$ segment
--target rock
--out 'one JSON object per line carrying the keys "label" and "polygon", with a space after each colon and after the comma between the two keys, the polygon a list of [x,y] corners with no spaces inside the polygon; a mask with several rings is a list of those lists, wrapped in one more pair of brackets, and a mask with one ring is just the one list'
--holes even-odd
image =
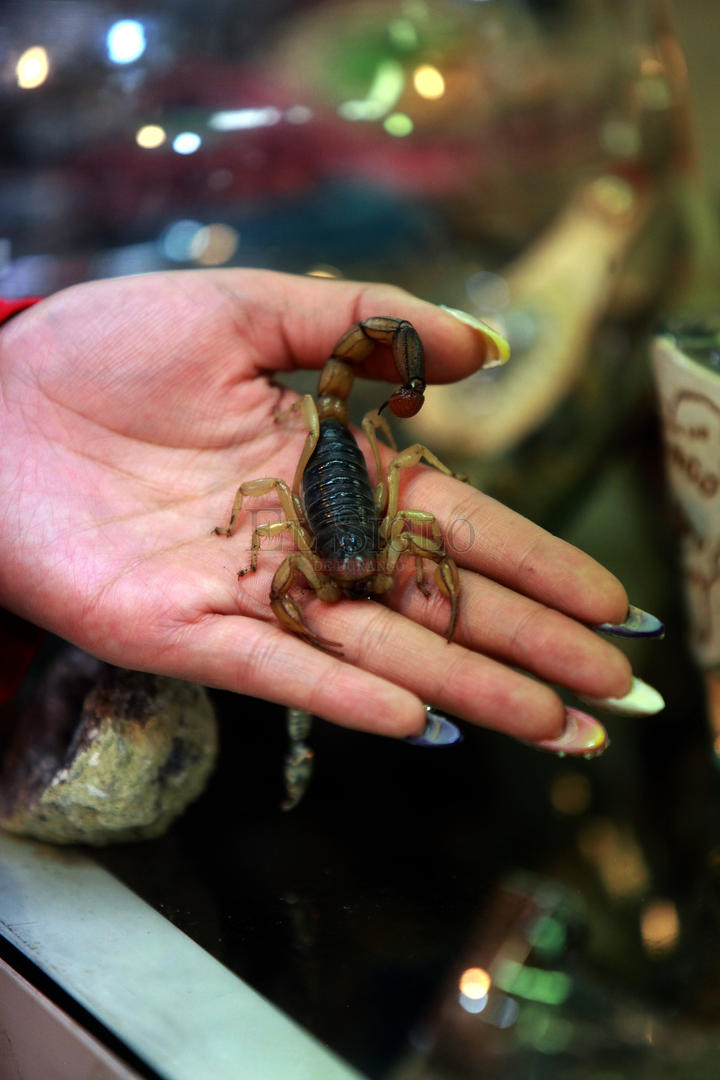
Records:
{"label": "rock", "polygon": [[50,842],[102,845],[160,836],[183,810],[202,793],[217,758],[218,736],[213,707],[205,688],[175,679],[116,668],[101,663],[76,649],[66,649],[45,673],[39,692],[26,704],[0,774],[0,826],[8,831]]}

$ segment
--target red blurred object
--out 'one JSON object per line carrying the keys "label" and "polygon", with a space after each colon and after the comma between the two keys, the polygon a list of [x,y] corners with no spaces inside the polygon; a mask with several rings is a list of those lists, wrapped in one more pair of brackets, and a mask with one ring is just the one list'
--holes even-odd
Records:
{"label": "red blurred object", "polygon": [[[44,635],[41,629],[10,613],[0,609],[0,706],[14,695],[39,647]],[[14,315],[38,302],[41,297],[30,297],[17,299],[0,299],[0,323],[5,322]]]}
{"label": "red blurred object", "polygon": [[39,301],[42,297],[28,297],[30,298],[10,299],[4,299],[0,298],[0,324],[8,320],[10,317],[31,306]]}

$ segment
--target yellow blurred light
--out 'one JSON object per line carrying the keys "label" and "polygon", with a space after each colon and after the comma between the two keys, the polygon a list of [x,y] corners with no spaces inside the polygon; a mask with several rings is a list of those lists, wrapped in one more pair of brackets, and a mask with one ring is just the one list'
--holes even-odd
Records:
{"label": "yellow blurred light", "polygon": [[166,139],[166,131],[159,125],[150,124],[142,126],[136,133],[136,141],[139,146],[146,149],[153,149],[162,145]]}
{"label": "yellow blurred light", "polygon": [[468,968],[462,974],[459,981],[459,986],[460,992],[468,998],[475,1000],[480,1000],[486,996],[490,988],[491,982],[491,978],[488,972],[481,968]]}
{"label": "yellow blurred light", "polygon": [[342,276],[341,271],[337,268],[328,264],[323,264],[314,267],[307,271],[307,275],[319,278],[337,278]]}
{"label": "yellow blurred light", "polygon": [[650,901],[644,906],[640,914],[640,929],[644,947],[651,954],[665,953],[672,950],[677,944],[680,931],[680,924],[676,906],[672,900],[659,898]]}
{"label": "yellow blurred light", "polygon": [[16,66],[16,75],[19,88],[27,89],[35,88],[43,84],[49,75],[49,61],[47,52],[43,46],[34,46],[27,49],[20,57]]}
{"label": "yellow blurred light", "polygon": [[568,815],[579,815],[585,812],[590,804],[592,795],[590,783],[586,776],[578,772],[573,771],[559,775],[552,782],[550,789],[550,800],[554,809],[561,813]]}
{"label": "yellow blurred light", "polygon": [[646,56],[641,60],[640,68],[642,75],[648,77],[660,75],[664,74],[665,68],[661,60],[654,56]]}
{"label": "yellow blurred light", "polygon": [[607,818],[597,818],[584,825],[578,835],[578,845],[583,855],[594,863],[608,893],[617,900],[625,900],[639,895],[647,889],[650,876],[650,872],[641,847],[632,832],[626,827],[617,825]]}
{"label": "yellow blurred light", "polygon": [[415,69],[413,76],[413,82],[416,92],[424,98],[432,100],[440,98],[445,93],[445,81],[443,75],[438,69],[431,65],[425,64]]}
{"label": "yellow blurred light", "polygon": [[201,227],[193,237],[190,246],[190,255],[198,264],[206,266],[221,265],[229,260],[237,249],[239,238],[237,231],[229,225],[218,223]]}

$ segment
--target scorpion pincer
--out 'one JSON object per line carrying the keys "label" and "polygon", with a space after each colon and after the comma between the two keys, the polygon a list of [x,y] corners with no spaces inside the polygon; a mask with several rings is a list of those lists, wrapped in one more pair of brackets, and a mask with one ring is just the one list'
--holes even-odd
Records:
{"label": "scorpion pincer", "polygon": [[[214,533],[231,537],[245,498],[276,492],[285,519],[259,525],[252,534],[250,567],[240,571],[238,577],[256,570],[261,538],[290,531],[297,550],[286,557],[274,575],[270,597],[271,608],[282,626],[327,652],[339,652],[341,646],[313,632],[305,622],[300,604],[289,594],[304,579],[324,602],[333,603],[343,598],[369,598],[389,591],[402,556],[415,557],[417,584],[426,596],[430,594],[423,582],[423,559],[435,563],[435,583],[450,602],[450,619],[445,637],[452,639],[458,618],[459,577],[456,565],[444,549],[440,528],[433,514],[421,510],[399,509],[399,470],[418,464],[422,459],[447,475],[455,475],[426,447],[417,443],[396,455],[384,472],[377,439],[378,430],[397,449],[382,412],[387,404],[398,417],[414,416],[424,404],[425,368],[422,344],[415,328],[406,320],[381,315],[356,324],[340,339],[320,375],[316,402],[310,394],[294,403],[285,413],[276,413],[276,421],[300,410],[308,431],[291,490],[281,478],[264,478],[245,482],[238,488],[227,527],[217,527]],[[354,379],[354,366],[364,360],[378,343],[390,345],[402,383],[379,410],[368,413],[361,423],[375,461],[376,483],[373,489],[364,458],[349,426],[347,401]]]}

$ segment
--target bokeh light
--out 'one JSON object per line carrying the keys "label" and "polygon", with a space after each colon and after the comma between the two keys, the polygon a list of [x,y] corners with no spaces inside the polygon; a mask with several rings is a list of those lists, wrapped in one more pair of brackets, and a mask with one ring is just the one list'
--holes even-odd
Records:
{"label": "bokeh light", "polygon": [[651,955],[663,954],[672,951],[678,943],[680,932],[680,921],[675,903],[671,899],[655,898],[647,902],[643,907],[640,913],[640,928],[643,944],[647,952]]}
{"label": "bokeh light", "polygon": [[194,153],[200,148],[202,141],[200,135],[194,132],[188,131],[184,131],[175,136],[172,145],[174,151],[182,155],[188,155]]}
{"label": "bokeh light", "polygon": [[116,21],[109,29],[106,38],[106,46],[109,59],[115,64],[130,64],[144,54],[146,48],[145,29],[142,23],[136,20],[128,19]]}
{"label": "bokeh light", "polygon": [[413,122],[411,118],[403,113],[396,112],[387,117],[383,125],[388,134],[397,137],[404,137],[411,134],[414,128]]}
{"label": "bokeh light", "polygon": [[33,89],[43,84],[47,79],[49,72],[49,59],[46,49],[41,46],[32,46],[21,55],[16,64],[16,76],[18,86],[23,89]]}
{"label": "bokeh light", "polygon": [[199,264],[205,266],[221,265],[229,261],[237,249],[239,242],[239,234],[233,227],[223,223],[214,223],[202,227],[192,236],[189,246],[189,255]]}
{"label": "bokeh light", "polygon": [[441,72],[435,67],[428,64],[424,64],[415,69],[413,76],[413,84],[416,91],[421,97],[432,100],[442,97],[445,91],[445,81]]}
{"label": "bokeh light", "polygon": [[471,967],[462,972],[459,982],[459,988],[461,993],[469,998],[479,1000],[486,996],[490,988],[491,982],[491,975],[485,970],[478,967]]}
{"label": "bokeh light", "polygon": [[136,133],[136,143],[141,147],[145,149],[153,149],[162,145],[166,139],[166,132],[161,126],[152,124],[142,126]]}

